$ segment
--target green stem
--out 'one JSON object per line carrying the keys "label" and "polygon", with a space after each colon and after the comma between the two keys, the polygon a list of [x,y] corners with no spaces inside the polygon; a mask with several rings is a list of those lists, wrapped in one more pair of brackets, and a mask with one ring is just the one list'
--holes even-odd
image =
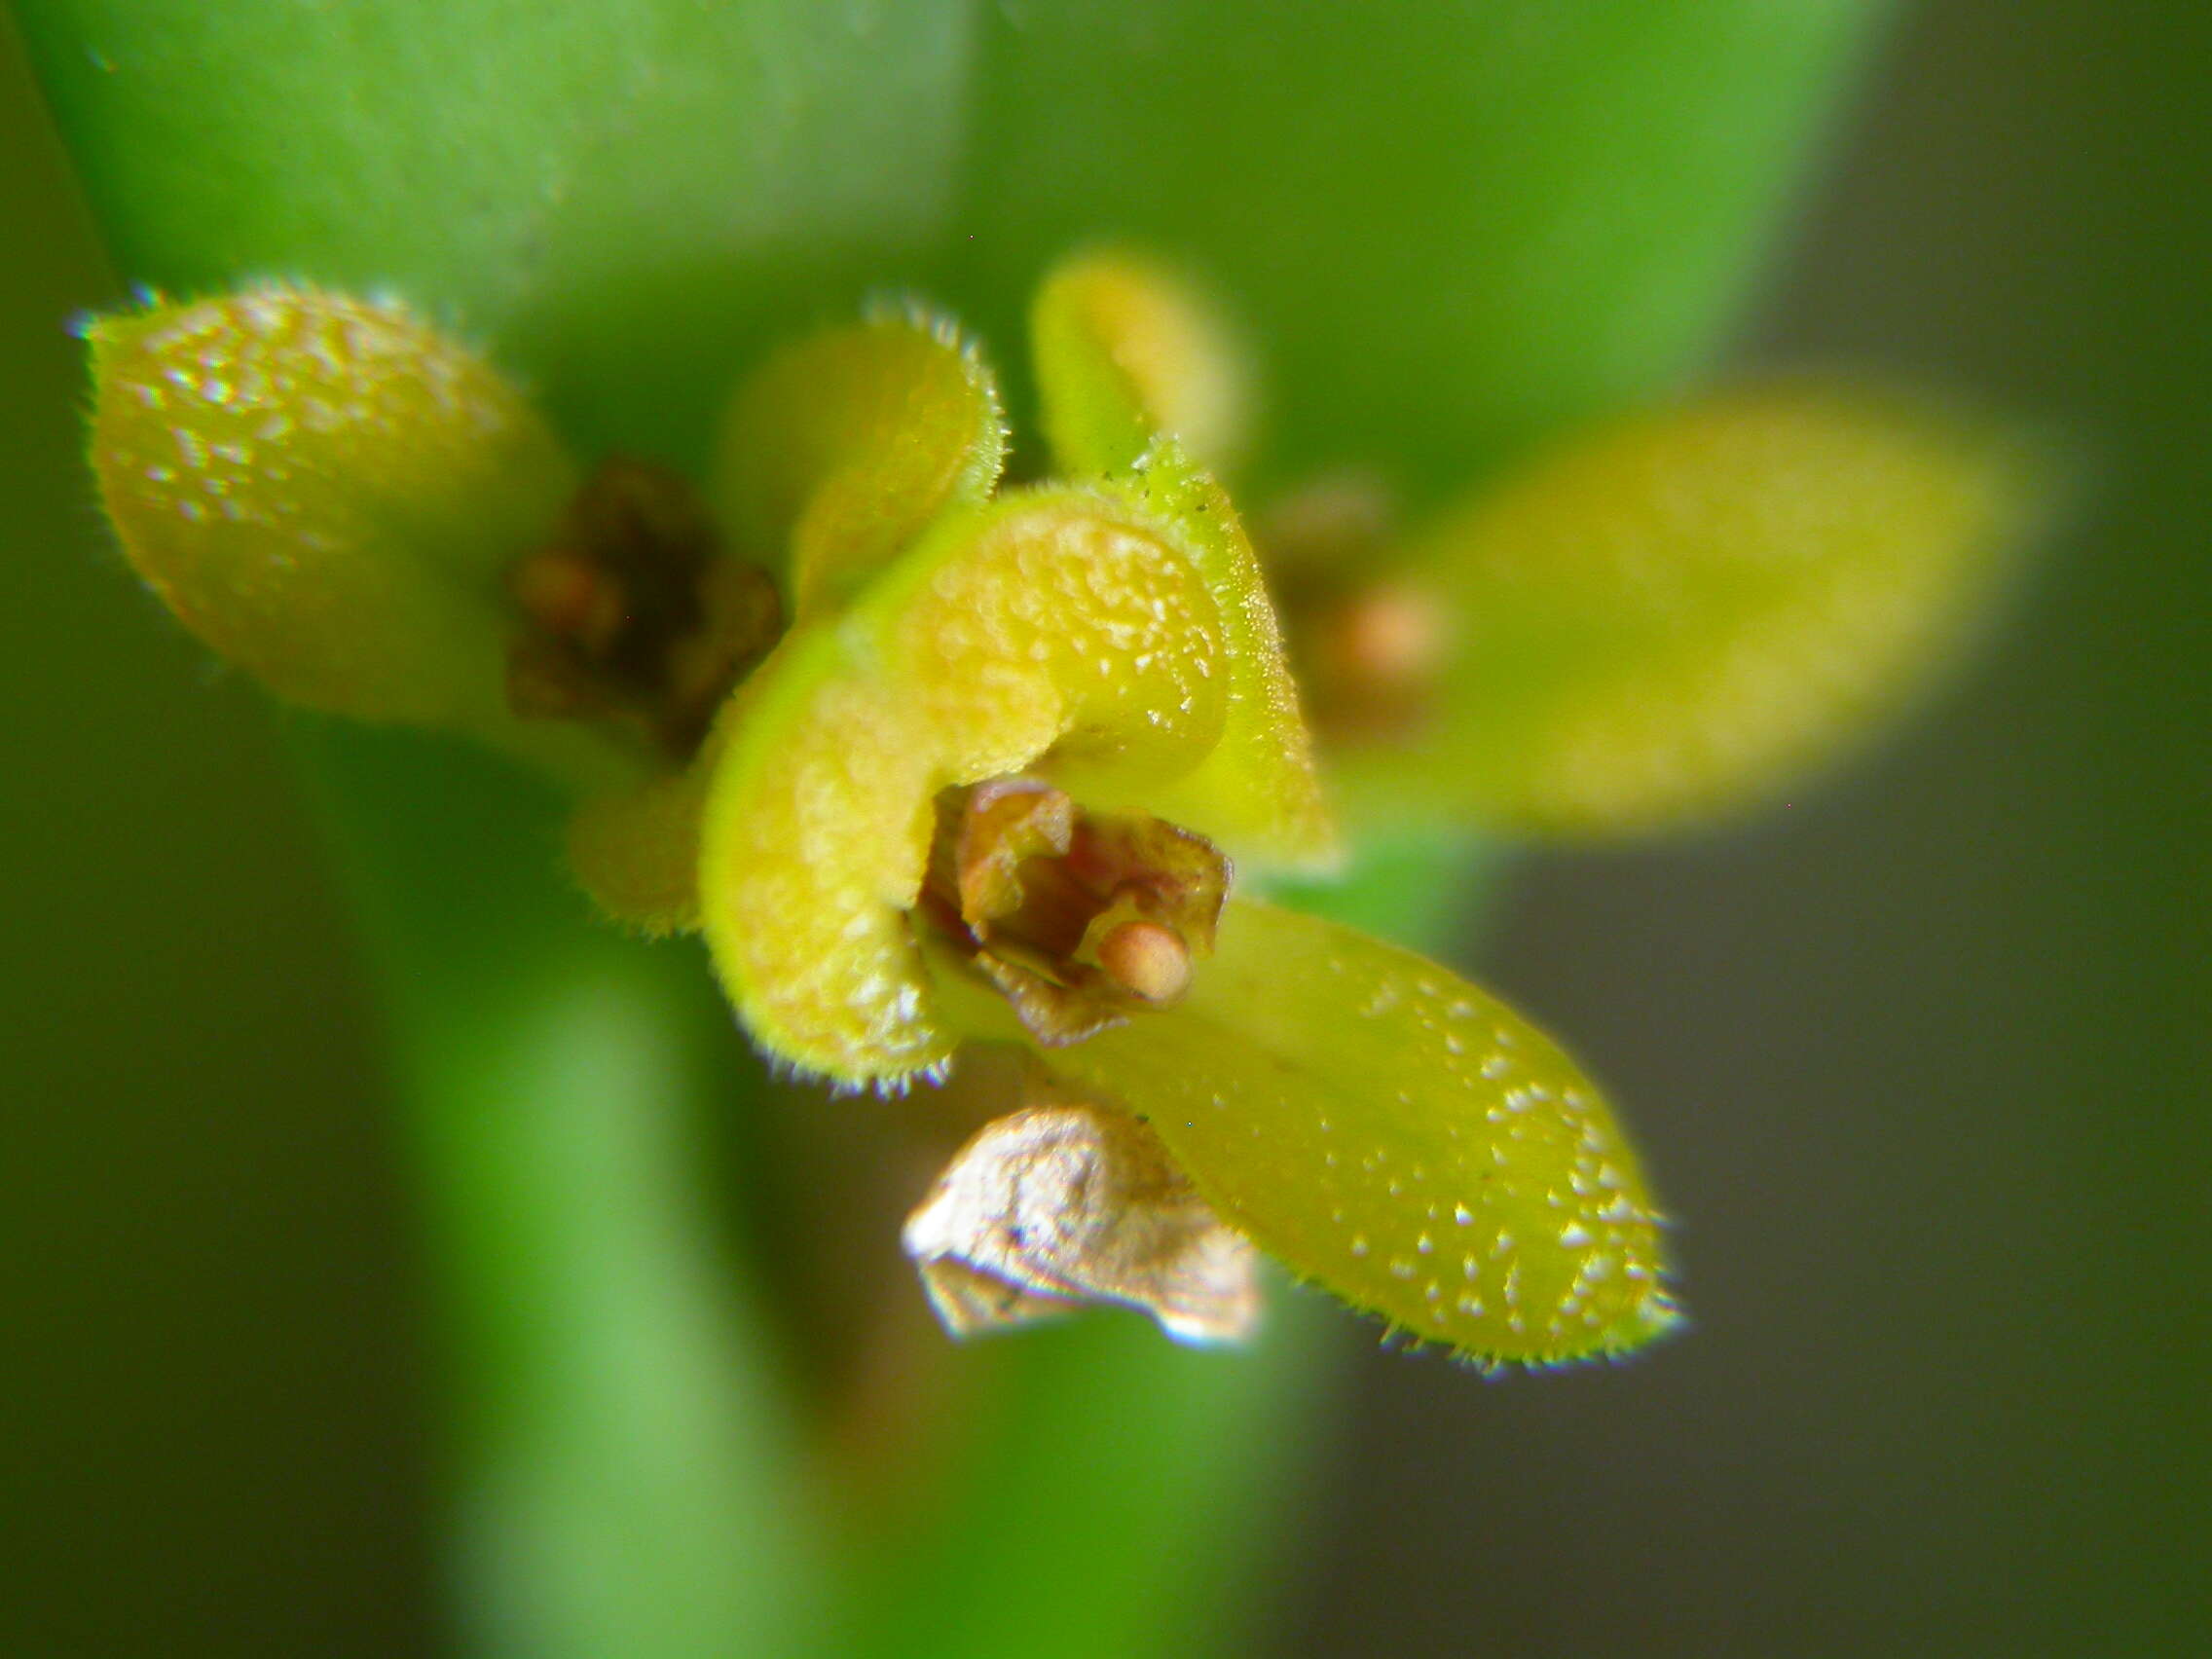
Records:
{"label": "green stem", "polygon": [[688,952],[653,949],[598,925],[557,873],[554,802],[488,776],[480,756],[410,737],[308,727],[298,747],[325,808],[386,995],[398,1077],[409,1109],[458,1442],[451,1450],[462,1607],[485,1651],[552,1656],[797,1653],[820,1621],[821,1560],[792,1458],[798,1435],[756,1324],[743,1268],[712,1225],[699,1114],[734,1110],[760,1074],[709,1040],[728,1022]]}

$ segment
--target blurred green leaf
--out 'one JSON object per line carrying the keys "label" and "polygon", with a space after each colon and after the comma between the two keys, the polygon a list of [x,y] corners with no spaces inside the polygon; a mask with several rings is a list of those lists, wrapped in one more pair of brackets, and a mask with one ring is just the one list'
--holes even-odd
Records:
{"label": "blurred green leaf", "polygon": [[956,0],[761,0],[707,5],[643,0],[546,5],[535,0],[402,0],[326,8],[275,0],[17,0],[31,54],[125,277],[185,291],[224,288],[254,276],[302,276],[359,292],[394,291],[493,345],[499,361],[534,376],[570,438],[588,454],[612,443],[689,462],[704,455],[713,413],[759,346],[795,320],[841,312],[863,288],[906,278],[948,222],[969,66],[970,9]]}
{"label": "blurred green leaf", "polygon": [[[947,205],[965,26],[960,7],[686,6],[643,0],[587,7],[398,5],[323,11],[260,0],[217,7],[30,0],[18,14],[117,264],[129,278],[193,292],[276,273],[363,291],[390,289],[484,339],[497,360],[534,374],[571,440],[695,459],[738,364],[797,309],[833,305],[907,264]],[[515,805],[474,761],[348,737],[322,765],[377,937],[422,1148],[464,1421],[460,1459],[471,1616],[500,1648],[575,1653],[794,1652],[813,1602],[803,1501],[775,1472],[791,1454],[756,1319],[737,1324],[729,1267],[707,1247],[681,1123],[695,1077],[685,1031],[721,1018],[697,964],[592,932],[559,885],[545,804]],[[742,1110],[748,1068],[724,1079],[724,1110]]]}
{"label": "blurred green leaf", "polygon": [[1839,92],[1890,7],[1882,0],[1711,0],[1695,6],[1629,5],[1617,0],[1474,0],[1453,5],[1279,7],[1269,0],[1130,0],[1113,7],[1009,0],[987,11],[976,51],[969,160],[949,292],[988,340],[1013,341],[1032,285],[1070,245],[1122,238],[1194,265],[1232,308],[1264,360],[1262,453],[1269,477],[1348,461],[1378,463],[1423,497],[1468,482],[1510,446],[1674,382],[1699,367],[1751,291]]}
{"label": "blurred green leaf", "polygon": [[694,959],[605,929],[561,878],[541,789],[498,773],[480,755],[412,735],[303,723],[298,751],[325,810],[385,996],[414,1146],[428,1252],[442,1278],[445,1358],[459,1414],[455,1490],[465,1622],[487,1651],[543,1658],[806,1652],[826,1603],[821,1542],[798,1466],[801,1404],[789,1399],[755,1287],[714,1223],[706,1116],[746,1108],[762,1084],[726,1038],[716,1043],[717,1002]]}

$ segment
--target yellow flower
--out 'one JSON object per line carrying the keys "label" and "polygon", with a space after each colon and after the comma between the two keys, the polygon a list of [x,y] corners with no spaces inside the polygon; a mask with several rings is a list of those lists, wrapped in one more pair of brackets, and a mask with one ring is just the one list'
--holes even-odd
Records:
{"label": "yellow flower", "polygon": [[[1631,1348],[1674,1322],[1656,1217],[1632,1148],[1598,1092],[1555,1045],[1487,994],[1420,956],[1258,898],[1271,881],[1332,869],[1339,849],[1260,559],[1211,469],[1240,451],[1246,375],[1192,292],[1142,261],[1112,253],[1071,262],[1043,285],[1032,320],[1048,475],[1002,488],[1009,444],[996,386],[979,353],[923,310],[892,307],[785,348],[739,389],[702,492],[649,464],[612,459],[586,474],[495,368],[396,307],[279,286],[95,324],[93,456],[110,514],[133,562],[188,626],[284,696],[340,713],[461,728],[555,767],[586,794],[571,833],[576,871],[610,914],[648,931],[700,930],[741,1022],[773,1061],[840,1089],[903,1090],[1013,1050],[1028,1054],[1004,1104],[908,1222],[905,1239],[948,1326],[964,1331],[1099,1299],[1140,1305],[1184,1339],[1234,1337],[1251,1322],[1250,1242],[1394,1327],[1480,1361],[1557,1362]],[[1363,491],[1299,497],[1272,517],[1277,578],[1361,837],[1406,823],[1613,832],[1723,809],[1778,788],[1948,654],[2022,512],[2018,453],[1973,426],[1899,403],[1800,388],[1746,393],[1603,431],[1397,544]]]}
{"label": "yellow flower", "polygon": [[[766,526],[762,553],[788,552],[792,592],[821,596],[734,698],[689,776],[586,816],[586,876],[645,866],[696,872],[695,911],[673,882],[634,918],[649,926],[699,925],[744,1025],[771,1056],[839,1087],[898,1089],[940,1076],[977,1039],[1033,1046],[1057,1089],[1137,1115],[1213,1211],[1297,1271],[1408,1330],[1473,1355],[1549,1361],[1628,1347],[1670,1322],[1656,1231],[1633,1153],[1593,1088],[1545,1038],[1449,971],[1333,924],[1224,894],[1250,874],[1325,867],[1334,845],[1259,568],[1226,493],[1160,433],[1111,472],[988,494],[990,463],[1002,450],[989,385],[951,331],[896,313],[794,346],[739,394],[719,498],[730,522]],[[832,388],[848,407],[806,417],[838,440],[781,447],[772,418],[798,387]],[[823,523],[896,525],[871,570]],[[1101,1169],[1131,1138],[1119,1128],[1095,1136]]]}

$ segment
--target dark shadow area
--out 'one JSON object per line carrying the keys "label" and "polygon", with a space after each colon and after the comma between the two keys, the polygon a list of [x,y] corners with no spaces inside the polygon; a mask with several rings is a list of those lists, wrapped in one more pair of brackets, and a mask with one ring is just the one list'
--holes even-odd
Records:
{"label": "dark shadow area", "polygon": [[394,1656],[432,1646],[429,1472],[410,1226],[364,986],[265,697],[223,676],[124,571],[97,518],[79,453],[80,349],[64,326],[78,309],[114,300],[0,20],[0,222],[14,227],[0,283],[0,705],[7,941],[0,963],[0,1652],[31,1659],[154,1654]]}

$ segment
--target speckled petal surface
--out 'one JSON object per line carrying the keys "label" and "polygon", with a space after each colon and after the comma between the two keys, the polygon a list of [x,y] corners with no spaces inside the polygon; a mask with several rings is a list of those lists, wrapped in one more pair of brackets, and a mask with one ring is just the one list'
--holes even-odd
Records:
{"label": "speckled petal surface", "polygon": [[1161,437],[1128,469],[1094,486],[1165,519],[1182,554],[1198,570],[1218,603],[1225,644],[1226,707],[1220,744],[1201,766],[1146,798],[1122,802],[1200,830],[1227,846],[1245,867],[1326,874],[1339,865],[1340,847],[1264,575],[1230,497],[1211,474],[1197,466],[1174,439]]}
{"label": "speckled petal surface", "polygon": [[726,987],[756,1042],[792,1066],[846,1084],[891,1084],[944,1064],[957,1037],[938,1014],[904,912],[917,902],[940,790],[1036,767],[1050,753],[1097,784],[1119,778],[1132,793],[1197,766],[1220,742],[1228,678],[1221,616],[1206,583],[1155,521],[1112,498],[1080,489],[1016,493],[942,524],[837,618],[793,632],[733,706],[703,820],[700,893],[704,928]]}
{"label": "speckled petal surface", "polygon": [[487,728],[505,721],[503,567],[549,532],[577,482],[576,471],[542,420],[497,370],[401,307],[303,288],[264,286],[226,297],[101,318],[90,328],[96,388],[91,450],[106,508],[134,566],[183,622],[218,652],[294,702],[358,717]]}
{"label": "speckled petal surface", "polygon": [[1240,901],[1224,912],[1217,948],[1184,1004],[1052,1054],[1053,1069],[1141,1113],[1216,1210],[1292,1269],[1395,1327],[1477,1360],[1552,1364],[1627,1350],[1663,1332],[1679,1316],[1666,1287],[1658,1221],[1633,1148],[1596,1088],[1550,1040],[1495,999],[1427,960],[1315,918]]}

